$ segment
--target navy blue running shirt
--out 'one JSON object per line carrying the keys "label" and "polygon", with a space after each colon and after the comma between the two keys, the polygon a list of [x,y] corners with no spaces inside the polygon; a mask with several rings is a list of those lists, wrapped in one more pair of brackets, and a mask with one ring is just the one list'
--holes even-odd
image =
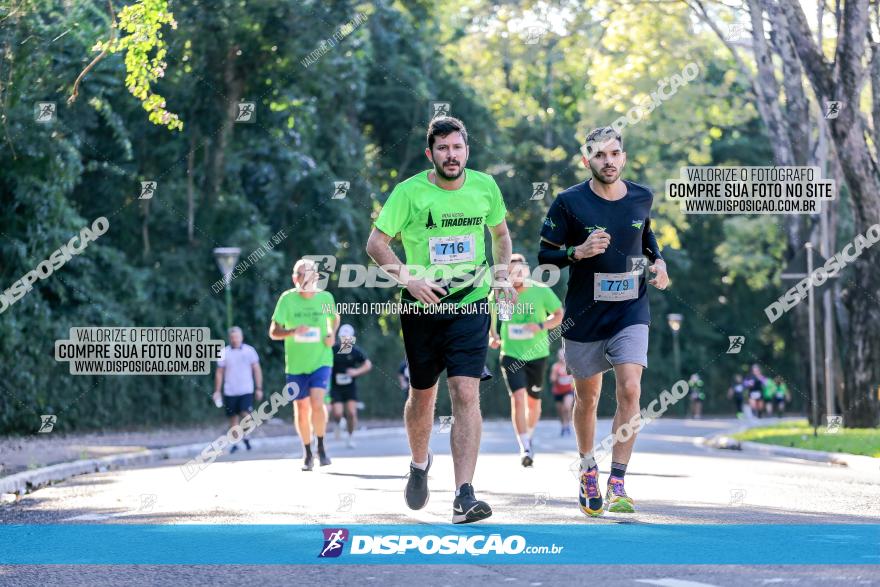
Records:
{"label": "navy blue running shirt", "polygon": [[594,301],[594,273],[622,273],[633,270],[628,265],[628,257],[646,256],[652,261],[659,256],[656,241],[650,228],[650,212],[654,196],[649,189],[633,182],[624,180],[628,193],[617,201],[606,200],[595,194],[585,181],[559,193],[550,208],[541,231],[542,238],[564,248],[581,245],[593,230],[602,229],[610,235],[610,244],[604,253],[572,262],[569,266],[569,280],[565,300],[565,323],[573,322],[573,326],[565,330],[562,337],[577,342],[591,342],[609,338],[628,326],[651,323],[647,294],[647,281],[652,275],[646,270],[639,279],[638,297],[630,300],[614,301]]}

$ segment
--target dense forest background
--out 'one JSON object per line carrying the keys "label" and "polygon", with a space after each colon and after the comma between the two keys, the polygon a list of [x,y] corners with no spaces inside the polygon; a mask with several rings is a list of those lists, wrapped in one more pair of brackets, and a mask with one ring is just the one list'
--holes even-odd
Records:
{"label": "dense forest background", "polygon": [[[723,7],[691,2],[491,2],[468,0],[454,5],[421,1],[115,1],[5,0],[0,2],[0,287],[4,290],[100,215],[109,218],[110,230],[0,315],[0,433],[32,434],[42,414],[58,414],[58,431],[184,423],[219,417],[210,400],[212,377],[75,376],[53,358],[54,344],[74,326],[209,326],[216,338],[225,338],[225,297],[211,288],[220,276],[211,249],[236,245],[245,257],[282,230],[288,237],[232,282],[234,319],[261,356],[268,391],[283,387],[283,347],[266,336],[276,298],[289,287],[291,266],[301,255],[334,254],[340,263],[368,263],[364,247],[374,217],[396,183],[429,166],[422,152],[432,102],[446,102],[470,129],[471,167],[494,175],[505,197],[514,246],[536,264],[540,225],[555,192],[587,179],[578,151],[589,128],[609,124],[693,62],[700,73],[623,134],[629,162],[623,176],[655,191],[654,228],[667,259],[673,287],[667,292],[652,291],[651,362],[643,383],[645,403],[682,377],[698,372],[706,383],[706,412],[733,414],[726,392],[732,377],[755,362],[789,382],[795,411],[804,410],[809,399],[808,356],[798,311],[770,325],[763,310],[789,287],[778,277],[797,244],[813,237],[818,218],[797,218],[799,233],[781,216],[684,216],[664,196],[664,183],[686,165],[771,165],[779,158],[755,89],[756,68],[746,1],[743,5],[744,37],[736,42],[720,37],[738,17]],[[403,408],[396,373],[404,354],[396,316],[345,316],[376,367],[359,384],[367,418],[398,418]],[[840,280],[835,286],[836,364],[846,360],[848,314],[840,299],[874,294]],[[485,415],[506,418],[509,401],[497,368],[497,351],[489,351],[496,378],[481,387]],[[850,241],[856,230],[850,194],[844,186],[834,206],[835,247]],[[338,301],[388,301],[390,289],[338,289],[335,275],[328,287]],[[667,313],[681,313],[681,373],[676,373]],[[56,103],[55,121],[40,122],[35,111],[37,102]],[[255,103],[253,121],[235,122],[239,102]],[[612,382],[607,381],[599,414],[613,413]],[[542,200],[531,200],[533,182],[549,182],[550,194]],[[742,353],[726,354],[730,335],[747,337]],[[332,199],[336,180],[351,183],[346,199]],[[138,199],[143,181],[157,182],[152,199]],[[437,414],[449,413],[448,395],[440,393]]]}

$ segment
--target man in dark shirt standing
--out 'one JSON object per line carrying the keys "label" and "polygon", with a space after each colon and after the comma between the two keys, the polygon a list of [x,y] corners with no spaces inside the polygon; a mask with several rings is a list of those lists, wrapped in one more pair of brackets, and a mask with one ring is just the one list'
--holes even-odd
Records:
{"label": "man in dark shirt standing", "polygon": [[[626,161],[621,134],[604,126],[590,132],[583,148],[583,163],[592,173],[593,178],[561,192],[553,202],[544,223],[539,261],[571,269],[565,301],[565,324],[571,324],[562,334],[567,367],[575,378],[576,394],[573,413],[573,423],[581,457],[580,508],[587,515],[599,517],[605,510],[618,513],[634,513],[634,502],[624,491],[624,475],[634,446],[635,432],[627,438],[617,434],[623,424],[639,414],[640,384],[643,369],[647,367],[648,327],[650,320],[646,281],[661,290],[669,284],[665,266],[649,223],[653,195],[646,187],[619,178]],[[597,410],[603,372],[613,368],[615,373],[617,406],[612,429],[616,441],[613,446],[611,470],[604,504],[598,481],[598,464],[593,455]],[[654,275],[649,281],[646,272],[637,269],[645,257],[653,264],[647,269]]]}
{"label": "man in dark shirt standing", "polygon": [[354,448],[353,435],[357,422],[357,403],[358,403],[356,378],[366,373],[372,369],[372,364],[360,347],[354,344],[354,328],[346,323],[339,328],[339,340],[333,347],[333,362],[331,390],[330,394],[332,402],[332,416],[339,432],[344,405],[347,431],[348,435],[346,443],[347,448]]}

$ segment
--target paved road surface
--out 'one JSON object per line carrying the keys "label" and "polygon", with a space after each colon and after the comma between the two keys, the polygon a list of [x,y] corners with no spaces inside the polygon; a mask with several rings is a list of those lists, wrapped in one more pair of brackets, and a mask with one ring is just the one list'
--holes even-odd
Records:
{"label": "paved road surface", "polygon": [[[640,436],[627,475],[627,489],[640,509],[636,515],[587,519],[576,509],[577,481],[571,470],[577,458],[573,439],[558,437],[558,424],[542,421],[536,436],[537,457],[533,469],[520,468],[509,422],[486,423],[475,483],[478,496],[490,503],[495,513],[491,521],[500,524],[604,524],[635,523],[718,524],[769,523],[810,524],[880,523],[880,475],[783,458],[765,458],[733,451],[717,451],[700,446],[697,439],[729,429],[736,423],[729,420],[691,421],[666,419],[653,422]],[[436,456],[430,479],[431,501],[424,510],[413,512],[404,507],[402,490],[409,457],[403,429],[374,430],[360,437],[355,450],[331,439],[328,446],[334,464],[308,473],[299,471],[299,451],[292,438],[289,451],[261,449],[222,458],[186,482],[177,462],[148,468],[93,474],[33,493],[16,504],[0,508],[0,522],[7,524],[81,523],[212,524],[449,524],[454,483],[447,436],[435,430],[431,445]],[[410,585],[416,572],[425,585],[457,585],[463,580],[506,585],[549,585],[582,583],[584,574],[614,584],[680,587],[707,585],[861,585],[880,584],[880,566],[674,566],[654,565],[570,567],[554,566],[474,566],[389,567],[378,566],[325,568],[318,566],[226,567],[196,566],[152,567],[7,567],[0,569],[0,584],[32,585],[61,584],[98,586],[118,584],[119,572],[129,574],[134,584],[238,585],[245,576],[252,585],[285,585],[311,579],[323,585],[352,584]],[[600,422],[599,434],[608,434],[610,422]],[[609,462],[602,465],[604,483]]]}

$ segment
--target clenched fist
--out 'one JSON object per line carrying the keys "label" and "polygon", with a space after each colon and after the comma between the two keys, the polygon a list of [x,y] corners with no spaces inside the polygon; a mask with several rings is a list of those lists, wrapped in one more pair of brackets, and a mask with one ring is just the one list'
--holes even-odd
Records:
{"label": "clenched fist", "polygon": [[594,230],[581,245],[575,247],[574,256],[577,259],[589,258],[604,253],[607,248],[610,244],[610,235],[603,230]]}

